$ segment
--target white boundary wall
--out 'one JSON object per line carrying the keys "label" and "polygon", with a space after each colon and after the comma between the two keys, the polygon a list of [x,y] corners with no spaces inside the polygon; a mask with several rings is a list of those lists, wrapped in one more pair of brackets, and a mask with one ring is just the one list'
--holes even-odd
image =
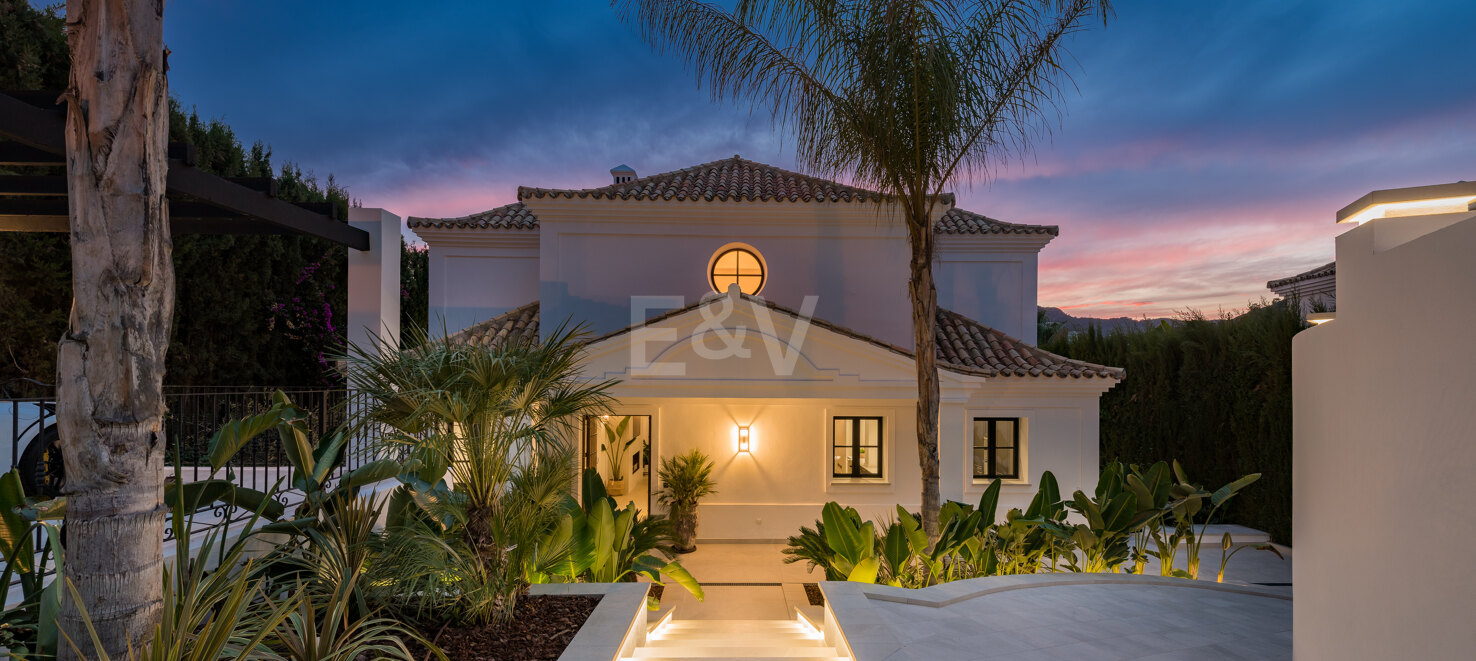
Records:
{"label": "white boundary wall", "polygon": [[1467,501],[1476,486],[1476,273],[1476,215],[1464,213],[1373,220],[1337,238],[1338,310],[1334,321],[1301,332],[1294,340],[1294,539],[1299,559],[1295,566],[1295,650],[1297,659],[1470,659],[1476,656],[1476,566],[1471,560],[1476,543],[1476,520]]}

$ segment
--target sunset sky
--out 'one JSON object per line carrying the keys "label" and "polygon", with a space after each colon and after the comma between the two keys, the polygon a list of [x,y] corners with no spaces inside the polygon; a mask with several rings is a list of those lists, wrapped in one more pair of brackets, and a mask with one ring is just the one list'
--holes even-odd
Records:
{"label": "sunset sky", "polygon": [[[1267,295],[1264,283],[1332,260],[1335,211],[1370,190],[1476,178],[1476,83],[1470,79],[1476,2],[1368,0],[1202,2],[1119,0],[1114,20],[1073,38],[1074,81],[1064,98],[1065,114],[1030,159],[1001,164],[991,179],[959,186],[960,206],[1007,221],[1061,225],[1061,235],[1042,252],[1039,301],[1083,316],[1163,316],[1185,309],[1234,309]],[[676,57],[653,54],[604,2],[313,2],[196,0],[165,5],[171,91],[188,106],[232,125],[243,142],[265,141],[276,154],[324,177],[331,172],[359,201],[406,216],[459,216],[515,201],[516,186],[583,187],[609,183],[608,168],[623,162],[648,175],[734,155],[797,170],[793,149],[766,116],[735,105],[715,105]]]}

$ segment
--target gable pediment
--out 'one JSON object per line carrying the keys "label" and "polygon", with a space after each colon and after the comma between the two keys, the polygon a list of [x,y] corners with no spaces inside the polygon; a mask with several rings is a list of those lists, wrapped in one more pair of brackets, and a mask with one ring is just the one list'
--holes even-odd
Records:
{"label": "gable pediment", "polygon": [[[903,395],[915,392],[915,368],[910,354],[814,321],[802,310],[796,315],[748,297],[716,296],[699,306],[656,318],[647,323],[592,342],[585,363],[587,376],[620,380],[623,387],[672,387],[695,388],[714,393],[726,390],[780,389],[792,397],[795,389],[824,384],[862,388],[898,388]],[[830,388],[822,396],[834,396]]]}

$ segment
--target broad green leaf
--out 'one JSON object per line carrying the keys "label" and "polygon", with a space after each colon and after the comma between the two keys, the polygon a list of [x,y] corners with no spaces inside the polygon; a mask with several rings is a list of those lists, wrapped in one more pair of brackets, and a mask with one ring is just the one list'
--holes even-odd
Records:
{"label": "broad green leaf", "polygon": [[21,516],[16,510],[26,504],[25,495],[18,471],[12,470],[0,476],[0,559],[13,558],[17,569],[22,572],[30,572],[34,562],[31,537],[32,524]]}
{"label": "broad green leaf", "polygon": [[1222,487],[1211,496],[1211,505],[1217,507],[1244,488],[1258,480],[1262,475],[1258,473],[1253,473],[1242,477]]}
{"label": "broad green leaf", "polygon": [[402,468],[398,461],[387,459],[382,459],[364,465],[352,471],[341,480],[339,488],[356,488],[396,477]]}
{"label": "broad green leaf", "polygon": [[877,577],[879,566],[878,560],[874,557],[867,557],[856,564],[847,577],[847,581],[867,583],[875,583]]}
{"label": "broad green leaf", "polygon": [[700,602],[705,599],[705,592],[696,579],[680,564],[676,561],[670,561],[661,570],[662,574],[686,589]]}
{"label": "broad green leaf", "polygon": [[333,469],[338,463],[343,448],[348,439],[347,435],[340,432],[329,436],[326,443],[320,442],[312,471],[313,484],[320,485],[325,481]]}
{"label": "broad green leaf", "polygon": [[1002,485],[1001,480],[994,480],[984,492],[980,500],[978,510],[982,515],[982,519],[984,526],[993,525],[996,521],[996,513]]}
{"label": "broad green leaf", "polygon": [[218,503],[228,505],[252,512],[259,512],[262,517],[274,521],[280,519],[285,512],[285,506],[266,493],[252,489],[241,487],[228,480],[218,479],[211,479],[187,483],[183,485],[171,484],[167,485],[165,491],[166,505],[172,508],[181,508],[180,514],[192,512],[200,508]]}
{"label": "broad green leaf", "polygon": [[220,427],[211,439],[209,455],[212,472],[218,471],[228,463],[236,454],[243,447],[256,437],[281,423],[283,410],[278,404],[263,413],[227,422]]}

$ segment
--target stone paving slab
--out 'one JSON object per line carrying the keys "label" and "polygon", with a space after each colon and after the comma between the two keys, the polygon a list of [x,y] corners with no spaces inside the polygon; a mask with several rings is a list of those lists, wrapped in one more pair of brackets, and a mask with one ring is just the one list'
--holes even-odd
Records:
{"label": "stone paving slab", "polygon": [[977,579],[896,594],[898,589],[845,583],[823,583],[828,612],[848,642],[857,661],[1023,660],[1068,659],[1075,661],[1144,659],[1291,659],[1292,602],[1285,591],[1150,577],[1057,574]]}

